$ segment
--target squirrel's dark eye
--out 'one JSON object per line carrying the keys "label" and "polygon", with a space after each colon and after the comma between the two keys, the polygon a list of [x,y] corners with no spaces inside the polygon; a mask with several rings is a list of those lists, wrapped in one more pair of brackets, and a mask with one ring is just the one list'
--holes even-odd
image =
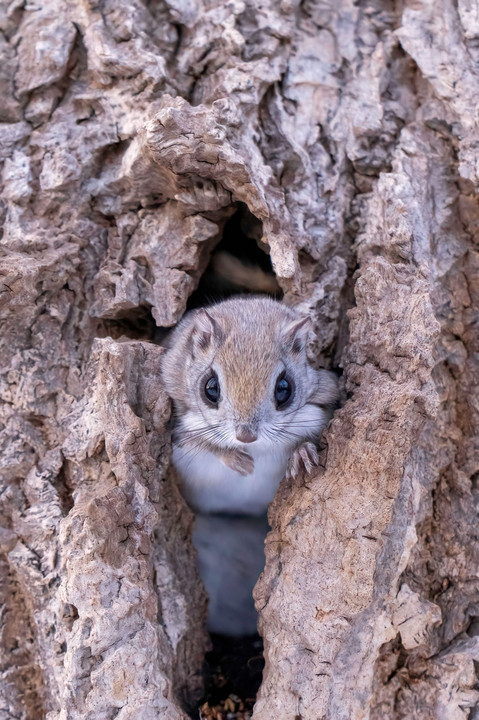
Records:
{"label": "squirrel's dark eye", "polygon": [[217,377],[214,373],[206,382],[204,388],[204,392],[206,397],[208,401],[215,405],[218,403],[220,395],[220,387],[219,382]]}
{"label": "squirrel's dark eye", "polygon": [[290,399],[292,392],[292,385],[284,376],[280,376],[276,382],[275,393],[275,400],[278,407],[282,406]]}

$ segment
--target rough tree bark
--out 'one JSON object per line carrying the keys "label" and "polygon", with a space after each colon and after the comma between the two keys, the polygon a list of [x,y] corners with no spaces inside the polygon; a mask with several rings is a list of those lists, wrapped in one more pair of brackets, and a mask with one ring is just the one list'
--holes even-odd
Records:
{"label": "rough tree bark", "polygon": [[474,503],[478,494],[479,142],[477,109],[479,46],[479,9],[472,0],[336,0],[230,0],[75,0],[35,3],[1,0],[0,36],[1,280],[1,602],[0,717],[26,720],[186,718],[184,706],[198,691],[205,636],[200,624],[206,610],[189,541],[191,518],[169,477],[168,403],[157,378],[161,349],[151,341],[154,326],[169,327],[180,318],[225,224],[240,201],[258,218],[286,301],[309,310],[317,324],[316,362],[343,368],[344,402],[326,435],[322,470],[299,486],[282,485],[271,509],[266,569],[255,590],[267,665],[254,714],[254,720],[462,719],[479,717],[475,661],[479,660],[478,542]]}

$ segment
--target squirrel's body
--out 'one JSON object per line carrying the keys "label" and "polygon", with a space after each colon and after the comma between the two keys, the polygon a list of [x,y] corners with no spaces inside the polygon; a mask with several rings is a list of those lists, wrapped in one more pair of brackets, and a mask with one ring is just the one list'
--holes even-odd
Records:
{"label": "squirrel's body", "polygon": [[254,462],[253,472],[245,476],[226,466],[218,456],[209,450],[198,450],[175,446],[173,450],[173,462],[183,481],[183,493],[190,506],[199,512],[258,515],[264,512],[271,501],[281,480],[285,476],[288,459],[292,448],[284,447],[272,450],[268,447],[248,450]]}
{"label": "squirrel's body", "polygon": [[[173,461],[181,480],[183,494],[195,512],[205,516],[214,514],[259,516],[264,514],[284,474],[295,477],[303,466],[309,471],[319,462],[315,445],[328,420],[337,397],[336,379],[329,372],[312,368],[307,359],[306,350],[311,321],[281,303],[265,297],[239,297],[188,313],[171,335],[163,365],[164,384],[173,401],[175,420],[173,435]],[[198,541],[200,567],[214,568],[215,563],[201,558],[201,548],[207,544]],[[210,618],[210,628],[224,632],[225,622]],[[208,589],[221,587],[216,578],[203,578]],[[217,599],[211,604],[216,608],[222,605]],[[225,547],[236,547],[235,543],[226,542]]]}

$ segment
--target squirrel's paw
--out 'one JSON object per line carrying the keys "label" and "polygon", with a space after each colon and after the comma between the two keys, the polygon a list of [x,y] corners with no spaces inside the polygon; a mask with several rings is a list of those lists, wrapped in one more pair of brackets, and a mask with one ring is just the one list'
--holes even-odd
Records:
{"label": "squirrel's paw", "polygon": [[251,474],[254,469],[254,463],[253,459],[246,451],[240,450],[235,450],[235,451],[222,457],[222,462],[227,466],[241,475],[245,476]]}
{"label": "squirrel's paw", "polygon": [[314,468],[318,466],[319,462],[319,458],[317,448],[315,444],[311,442],[305,442],[297,448],[292,454],[288,462],[286,473],[286,478],[295,480],[304,469],[308,475]]}

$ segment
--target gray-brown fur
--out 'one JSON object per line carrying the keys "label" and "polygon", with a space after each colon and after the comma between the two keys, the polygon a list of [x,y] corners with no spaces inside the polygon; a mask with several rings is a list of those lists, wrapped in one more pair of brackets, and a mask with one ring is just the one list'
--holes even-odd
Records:
{"label": "gray-brown fur", "polygon": [[[207,361],[214,356],[213,347],[217,352],[218,361],[222,363],[231,379],[231,392],[245,409],[255,401],[253,390],[263,393],[267,377],[267,368],[281,351],[280,334],[288,324],[299,318],[296,312],[278,302],[265,297],[237,297],[207,308],[207,312],[218,324],[225,336],[225,340],[217,337],[213,338],[212,347],[194,357],[192,353],[191,336],[194,330],[195,320],[202,310],[190,311],[166,340],[169,351],[165,358],[163,369],[163,377],[166,389],[170,396],[189,405],[192,397],[188,391],[190,385],[186,380],[188,370],[197,370],[192,374],[196,377]],[[246,401],[241,396],[248,380],[251,388]]]}
{"label": "gray-brown fur", "polygon": [[[167,340],[169,349],[163,363],[164,386],[174,401],[175,411],[179,418],[186,409],[203,414],[205,409],[199,390],[204,374],[213,364],[222,368],[225,379],[222,384],[222,394],[227,396],[230,412],[234,413],[236,424],[256,429],[260,421],[261,403],[272,389],[276,364],[281,359],[295,382],[296,392],[302,395],[302,402],[330,406],[336,401],[336,380],[324,371],[313,372],[306,360],[306,345],[311,323],[292,309],[268,297],[235,297],[210,307],[189,312]],[[188,441],[228,455],[234,455],[236,450],[225,443],[220,443],[211,435],[203,433],[194,438],[190,434]],[[177,423],[177,443],[184,441]],[[215,410],[211,415],[221,421],[221,411]],[[308,382],[303,382],[308,372]]]}

